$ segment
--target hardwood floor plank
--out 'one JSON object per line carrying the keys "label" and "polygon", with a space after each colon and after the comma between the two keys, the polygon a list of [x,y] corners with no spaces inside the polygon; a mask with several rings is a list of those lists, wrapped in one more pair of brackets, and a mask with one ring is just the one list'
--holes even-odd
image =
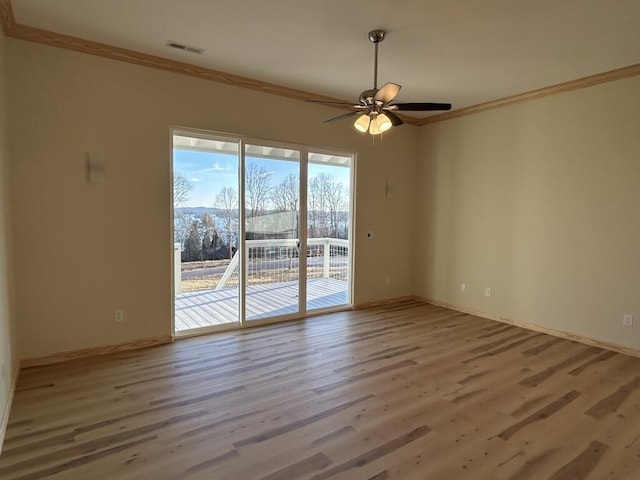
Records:
{"label": "hardwood floor plank", "polygon": [[542,353],[548,349],[553,347],[557,345],[566,343],[566,341],[560,338],[549,337],[548,341],[542,344],[524,351],[521,353],[525,356],[533,356],[538,355]]}
{"label": "hardwood floor plank", "polygon": [[299,461],[278,471],[261,478],[260,480],[290,480],[302,477],[301,476],[324,468],[331,464],[331,462],[324,454],[320,453]]}
{"label": "hardwood floor plank", "polygon": [[109,456],[132,448],[154,440],[158,437],[155,436],[149,436],[127,443],[108,448],[94,453],[89,453],[65,462],[53,465],[49,467],[37,470],[27,474],[15,477],[15,480],[37,480],[49,477],[56,474],[69,472],[72,474],[73,469],[91,462],[97,461]]}
{"label": "hardwood floor plank", "polygon": [[559,363],[551,366],[539,373],[526,378],[519,383],[522,385],[530,387],[535,387],[556,373],[569,366],[597,354],[601,352],[602,350],[596,347],[589,347],[571,356]]}
{"label": "hardwood floor plank", "polygon": [[352,426],[348,425],[350,426],[345,426],[337,430],[328,433],[314,440],[311,445],[316,446],[320,446],[326,443],[334,441],[338,439],[344,435],[353,433],[355,430]]}
{"label": "hardwood floor plank", "polygon": [[205,471],[212,468],[216,467],[222,463],[227,461],[234,460],[238,459],[239,455],[237,450],[234,449],[227,452],[209,459],[203,462],[193,465],[186,470],[186,476],[198,472]]}
{"label": "hardwood floor plank", "polygon": [[513,435],[521,429],[534,422],[545,420],[556,413],[580,396],[580,392],[572,390],[553,402],[509,428],[497,435],[504,440],[508,440]]}
{"label": "hardwood floor plank", "polygon": [[297,421],[286,424],[278,428],[265,431],[258,435],[250,437],[234,443],[234,446],[237,448],[254,443],[262,442],[318,421],[328,417],[345,409],[349,408],[373,397],[373,395],[367,395],[320,412],[310,417],[301,419]]}
{"label": "hardwood floor plank", "polygon": [[563,466],[552,475],[548,480],[566,480],[587,478],[589,474],[596,466],[609,447],[605,444],[597,440],[591,442],[587,448],[583,452],[570,462]]}
{"label": "hardwood floor plank", "polygon": [[[533,480],[539,478],[539,469],[540,465],[545,463],[560,450],[557,448],[550,448],[528,459],[520,466],[516,472],[509,477],[509,480]],[[523,452],[519,453],[523,455]]]}
{"label": "hardwood floor plank", "polygon": [[[0,474],[6,474],[34,464],[45,463],[55,460],[61,456],[66,456],[85,455],[93,451],[97,450],[150,433],[154,432],[175,423],[202,416],[207,412],[196,411],[173,417],[151,424],[127,430],[111,435],[102,437],[92,441],[84,442],[75,442],[70,446],[60,450],[43,454],[30,459],[15,463],[10,466],[4,468],[0,467]],[[3,452],[3,457],[10,457],[24,452],[20,451],[12,450],[14,451]],[[42,446],[40,445],[31,444],[28,451],[32,454]]]}
{"label": "hardwood floor plank", "polygon": [[418,365],[414,360],[404,360],[367,372],[357,374],[339,381],[328,384],[314,389],[316,393],[320,394],[355,383],[360,380],[369,378],[400,369],[405,367]]}
{"label": "hardwood floor plank", "polygon": [[616,352],[608,351],[602,352],[594,358],[591,359],[567,373],[575,376],[579,375],[588,369],[588,368],[601,362],[605,362],[607,360],[616,356]]}
{"label": "hardwood floor plank", "polygon": [[640,359],[611,352],[407,299],[401,302],[323,315],[305,320],[186,339],[141,351],[122,352],[21,371],[0,461],[1,479],[32,478],[123,480],[184,478],[190,480],[330,479],[341,480],[507,479],[574,478],[632,478],[640,469],[640,408]]}
{"label": "hardwood floor plank", "polygon": [[427,426],[423,425],[393,440],[366,452],[342,464],[325,471],[317,475],[313,476],[311,480],[324,480],[335,476],[341,473],[349,471],[353,469],[361,467],[381,458],[388,454],[429,433],[432,430]]}
{"label": "hardwood floor plank", "polygon": [[601,400],[586,411],[585,413],[593,418],[600,419],[609,413],[614,412],[623,404],[634,391],[640,388],[640,377],[635,377],[627,383],[619,387],[618,390]]}

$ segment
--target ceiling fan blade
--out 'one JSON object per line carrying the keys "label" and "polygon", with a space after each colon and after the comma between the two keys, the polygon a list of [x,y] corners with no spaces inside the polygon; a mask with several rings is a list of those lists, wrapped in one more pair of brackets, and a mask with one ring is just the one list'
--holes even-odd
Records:
{"label": "ceiling fan blade", "polygon": [[351,117],[353,116],[362,114],[362,112],[360,111],[354,111],[335,117],[334,117],[324,121],[326,123],[332,122],[340,120]]}
{"label": "ceiling fan blade", "polygon": [[451,103],[440,103],[418,102],[414,102],[412,103],[399,103],[387,106],[389,109],[401,111],[447,111],[451,109]]}
{"label": "ceiling fan blade", "polygon": [[361,108],[361,105],[354,105],[353,103],[336,101],[314,100],[305,100],[305,102],[311,103],[315,103],[327,105],[346,106],[352,107],[355,108]]}
{"label": "ceiling fan blade", "polygon": [[386,104],[392,101],[397,95],[402,87],[400,85],[388,82],[379,89],[373,98],[375,102],[381,102],[382,104]]}
{"label": "ceiling fan blade", "polygon": [[402,125],[404,123],[402,119],[397,115],[391,112],[392,111],[385,110],[384,113],[390,120],[392,124],[394,127]]}

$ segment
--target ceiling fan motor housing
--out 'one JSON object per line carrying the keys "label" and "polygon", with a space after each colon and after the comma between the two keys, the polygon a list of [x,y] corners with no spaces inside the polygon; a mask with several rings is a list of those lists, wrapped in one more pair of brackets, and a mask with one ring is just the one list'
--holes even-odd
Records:
{"label": "ceiling fan motor housing", "polygon": [[369,89],[364,91],[360,94],[359,99],[360,103],[364,105],[371,105],[373,102],[373,98],[377,92],[379,90],[375,89]]}

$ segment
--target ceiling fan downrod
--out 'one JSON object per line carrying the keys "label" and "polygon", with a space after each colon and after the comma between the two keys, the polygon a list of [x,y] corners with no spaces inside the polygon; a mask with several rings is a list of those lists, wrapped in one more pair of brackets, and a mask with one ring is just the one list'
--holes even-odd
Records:
{"label": "ceiling fan downrod", "polygon": [[373,43],[375,47],[374,60],[374,82],[373,89],[377,91],[377,85],[378,63],[378,44],[384,40],[386,32],[382,30],[374,30],[369,32],[369,40]]}

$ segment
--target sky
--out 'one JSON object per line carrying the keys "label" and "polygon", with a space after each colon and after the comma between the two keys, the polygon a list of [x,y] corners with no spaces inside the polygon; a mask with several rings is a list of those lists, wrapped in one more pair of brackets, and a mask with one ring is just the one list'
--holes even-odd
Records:
{"label": "sky", "polygon": [[[174,149],[174,172],[181,172],[193,186],[190,192],[188,200],[180,206],[186,207],[213,207],[216,195],[223,187],[230,186],[238,190],[238,158],[234,155]],[[298,163],[296,162],[262,159],[247,157],[246,163],[255,162],[271,173],[271,185],[276,186],[290,173],[298,173]],[[322,172],[332,175],[338,180],[349,186],[349,168],[326,165],[310,164],[308,173],[309,179]]]}

